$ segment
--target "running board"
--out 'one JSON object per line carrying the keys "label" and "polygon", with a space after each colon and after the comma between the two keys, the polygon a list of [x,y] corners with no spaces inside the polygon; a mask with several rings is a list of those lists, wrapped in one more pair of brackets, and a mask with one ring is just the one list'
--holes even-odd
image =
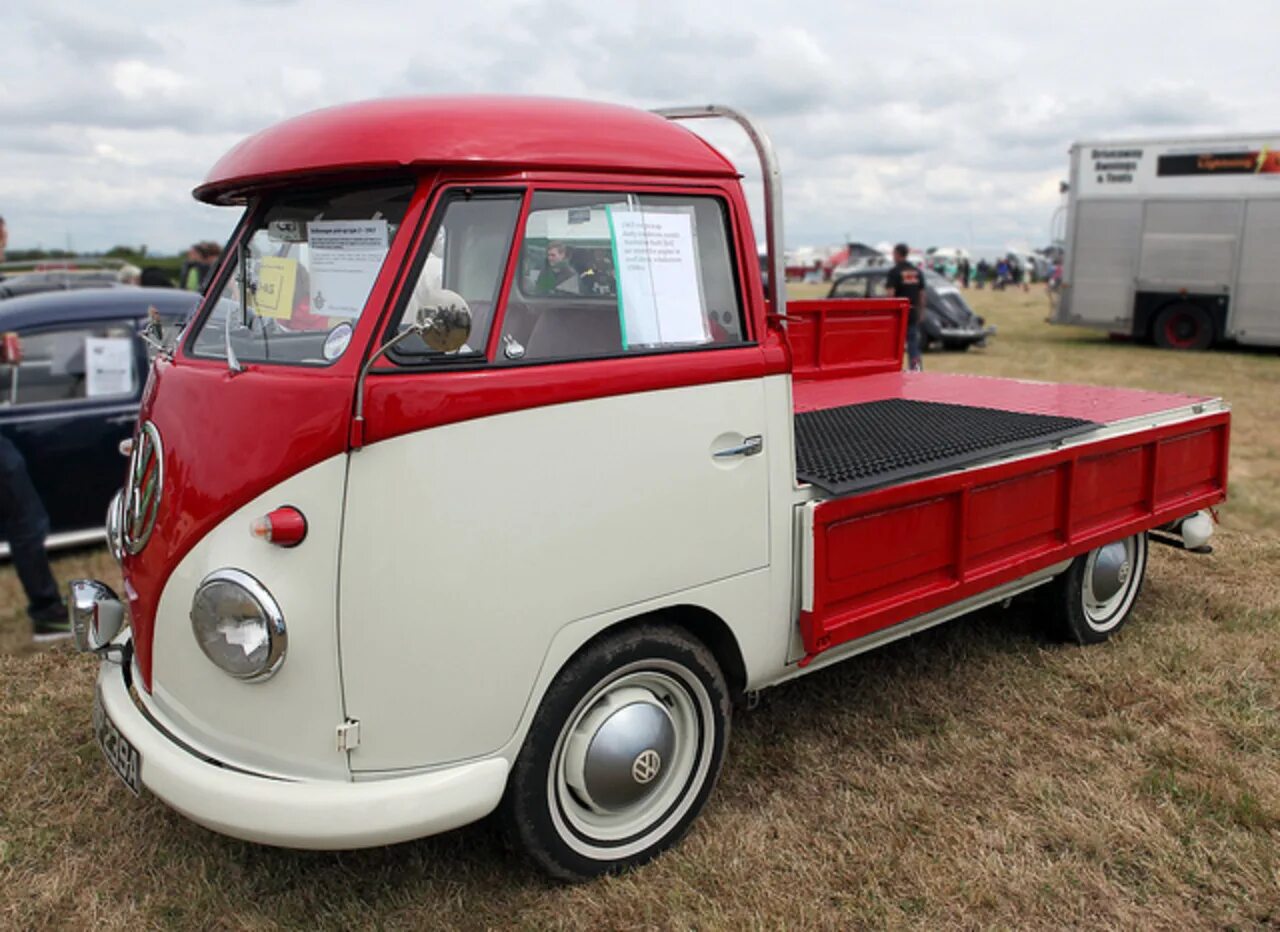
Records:
{"label": "running board", "polygon": [[[51,551],[84,546],[103,542],[106,538],[105,529],[98,528],[52,534],[47,537],[45,543],[45,549]],[[10,559],[11,551],[9,543],[5,541],[0,543],[0,560]]]}

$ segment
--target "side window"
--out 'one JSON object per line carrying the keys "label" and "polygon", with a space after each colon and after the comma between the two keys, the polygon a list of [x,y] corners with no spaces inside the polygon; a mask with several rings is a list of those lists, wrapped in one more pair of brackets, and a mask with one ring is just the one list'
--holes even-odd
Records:
{"label": "side window", "polygon": [[524,232],[517,277],[509,298],[503,328],[504,353],[510,359],[590,358],[744,342],[742,312],[731,255],[727,214],[723,203],[714,197],[615,193],[537,192],[533,199]]}
{"label": "side window", "polygon": [[484,354],[520,210],[522,194],[518,192],[460,193],[448,196],[442,207],[443,212],[425,256],[419,256],[416,278],[401,318],[402,326],[413,320],[421,307],[435,305],[443,301],[456,302],[459,297],[468,305],[472,316],[472,328],[467,342],[454,353],[444,354],[431,350],[418,338],[408,338],[395,354],[399,358],[480,357]]}
{"label": "side window", "polygon": [[833,297],[842,298],[865,298],[867,294],[867,278],[863,276],[856,276],[837,281],[833,291]]}
{"label": "side window", "polygon": [[877,298],[892,297],[887,286],[887,275],[875,275],[868,278],[868,297]]}
{"label": "side window", "polygon": [[121,323],[98,327],[54,330],[19,335],[17,341],[20,360],[6,364],[4,402],[17,405],[39,404],[85,398],[124,398],[132,396],[137,390],[138,374],[136,370],[134,329],[130,324]]}

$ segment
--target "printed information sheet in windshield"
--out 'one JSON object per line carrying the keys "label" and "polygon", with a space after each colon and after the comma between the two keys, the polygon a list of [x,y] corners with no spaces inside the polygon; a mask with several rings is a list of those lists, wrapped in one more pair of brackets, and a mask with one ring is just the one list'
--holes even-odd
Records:
{"label": "printed information sheet in windshield", "polygon": [[312,313],[332,318],[355,318],[360,315],[386,254],[388,246],[388,229],[386,220],[362,221],[315,221],[307,224],[310,253],[310,296]]}

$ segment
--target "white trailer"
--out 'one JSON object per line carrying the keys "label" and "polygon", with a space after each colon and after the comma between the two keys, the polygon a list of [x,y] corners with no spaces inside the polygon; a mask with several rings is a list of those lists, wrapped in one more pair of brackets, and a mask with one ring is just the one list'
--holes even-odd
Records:
{"label": "white trailer", "polygon": [[1261,135],[1081,142],[1071,147],[1066,249],[1061,288],[1051,318],[1052,323],[1091,327],[1155,342],[1167,348],[1204,349],[1223,341],[1266,346],[1280,345],[1280,133]]}

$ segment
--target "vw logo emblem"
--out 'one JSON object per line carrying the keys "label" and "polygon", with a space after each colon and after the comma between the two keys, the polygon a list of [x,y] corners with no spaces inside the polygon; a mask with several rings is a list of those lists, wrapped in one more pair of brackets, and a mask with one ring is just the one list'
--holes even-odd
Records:
{"label": "vw logo emblem", "polygon": [[1131,571],[1131,567],[1129,561],[1125,560],[1120,566],[1118,570],[1118,577],[1120,585],[1122,586],[1126,584],[1129,578]]}
{"label": "vw logo emblem", "polygon": [[130,462],[128,483],[124,501],[121,528],[124,547],[131,554],[138,554],[149,540],[155,524],[163,488],[163,453],[159,432],[151,421],[141,424]]}
{"label": "vw logo emblem", "polygon": [[631,767],[631,772],[634,780],[640,784],[648,784],[657,776],[661,768],[661,758],[658,752],[652,749],[647,749],[639,754],[634,760]]}

